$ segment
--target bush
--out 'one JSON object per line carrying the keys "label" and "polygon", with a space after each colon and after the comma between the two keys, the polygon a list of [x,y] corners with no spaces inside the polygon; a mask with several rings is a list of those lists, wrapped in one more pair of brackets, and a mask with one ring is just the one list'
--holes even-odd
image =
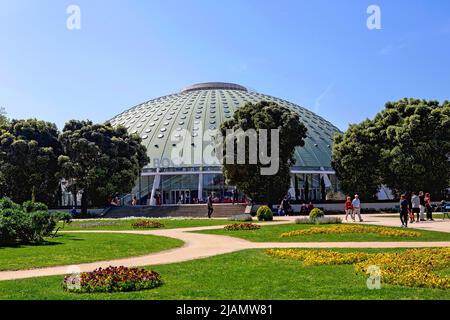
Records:
{"label": "bush", "polygon": [[20,206],[7,199],[0,199],[0,244],[33,243],[39,243],[43,241],[45,237],[50,235],[55,228],[58,221],[62,220],[69,221],[70,219],[67,214],[57,212],[55,213],[51,213],[46,210],[42,210],[34,211],[37,209],[43,209],[47,206],[43,204],[31,204],[30,202],[26,202],[24,206]]}
{"label": "bush", "polygon": [[321,210],[317,208],[313,208],[315,209],[312,209],[309,215],[309,218],[312,219],[316,219],[324,217],[324,212]]}
{"label": "bush", "polygon": [[8,198],[2,198],[4,199],[0,199],[0,210],[7,209],[20,209],[20,206]]}
{"label": "bush", "polygon": [[256,215],[259,221],[272,221],[273,219],[273,213],[271,209],[267,206],[262,206],[258,208],[257,213]]}
{"label": "bush", "polygon": [[251,215],[249,214],[239,214],[241,215],[236,215],[232,216],[229,220],[234,221],[246,222],[253,221],[253,219]]}
{"label": "bush", "polygon": [[22,207],[24,211],[28,213],[40,211],[48,211],[48,209],[47,205],[37,202],[27,201],[23,203]]}
{"label": "bush", "polygon": [[83,293],[106,292],[124,292],[137,291],[155,288],[162,285],[162,282],[160,274],[156,272],[143,269],[122,267],[109,267],[105,269],[100,268],[90,272],[83,273],[80,275],[74,275],[66,276],[63,281],[63,288],[70,292]]}

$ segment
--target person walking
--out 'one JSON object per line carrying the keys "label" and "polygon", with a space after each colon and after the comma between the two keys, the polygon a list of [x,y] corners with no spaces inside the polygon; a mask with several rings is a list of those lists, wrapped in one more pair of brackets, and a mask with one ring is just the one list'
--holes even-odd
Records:
{"label": "person walking", "polygon": [[412,192],[411,203],[412,211],[413,215],[417,215],[417,219],[416,222],[419,222],[420,220],[420,200],[419,196],[417,196],[415,192]]}
{"label": "person walking", "polygon": [[353,214],[356,219],[356,215],[358,215],[359,221],[362,222],[363,222],[363,220],[361,216],[361,204],[358,193],[356,194],[353,201],[352,200],[353,210]]}
{"label": "person walking", "polygon": [[236,204],[239,202],[239,190],[235,188],[234,190],[233,199],[233,203],[237,203]]}
{"label": "person walking", "polygon": [[432,219],[433,208],[432,206],[430,193],[426,193],[425,196],[424,201],[425,199],[425,204],[427,216],[427,220],[430,221],[434,221],[433,217]]}
{"label": "person walking", "polygon": [[403,228],[407,228],[408,226],[408,214],[409,204],[407,200],[405,195],[401,195],[400,202],[400,218],[402,225],[401,227]]}
{"label": "person walking", "polygon": [[213,213],[214,210],[213,205],[213,199],[211,194],[210,193],[207,199],[208,216],[208,217],[210,220]]}
{"label": "person walking", "polygon": [[423,191],[421,191],[419,192],[420,206],[419,204],[420,212],[420,221],[425,221],[425,196]]}
{"label": "person walking", "polygon": [[136,196],[134,194],[131,205],[133,206],[137,206],[138,201]]}
{"label": "person walking", "polygon": [[347,197],[347,199],[345,203],[345,213],[346,213],[345,217],[346,223],[348,220],[348,215],[350,215],[350,216],[354,223],[355,222],[355,218],[353,212],[353,206],[352,202],[351,197]]}

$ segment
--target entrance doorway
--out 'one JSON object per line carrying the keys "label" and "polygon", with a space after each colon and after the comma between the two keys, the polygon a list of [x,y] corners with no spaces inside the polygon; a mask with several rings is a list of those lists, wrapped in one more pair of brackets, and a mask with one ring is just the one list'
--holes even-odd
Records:
{"label": "entrance doorway", "polygon": [[190,190],[184,190],[180,189],[182,190],[171,190],[170,195],[170,200],[169,198],[170,204],[187,204],[191,203],[191,194]]}

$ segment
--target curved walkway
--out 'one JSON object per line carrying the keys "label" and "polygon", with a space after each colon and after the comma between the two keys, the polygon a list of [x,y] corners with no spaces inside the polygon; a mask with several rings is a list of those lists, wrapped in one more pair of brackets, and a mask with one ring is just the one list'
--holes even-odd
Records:
{"label": "curved walkway", "polygon": [[[249,249],[280,248],[413,248],[436,247],[450,247],[450,241],[446,242],[305,242],[301,243],[285,242],[280,243],[272,242],[253,242],[233,237],[218,235],[195,233],[193,231],[220,229],[224,226],[208,226],[206,227],[198,227],[178,229],[172,229],[145,231],[69,231],[73,233],[119,233],[164,236],[175,238],[186,242],[183,247],[142,256],[80,264],[75,266],[77,272],[88,272],[100,267],[105,268],[112,265],[117,266],[121,265],[133,267],[149,266],[174,263],[198,259]],[[64,275],[73,272],[74,266],[56,266],[29,270],[9,271],[0,272],[0,281],[57,275]],[[278,221],[271,224],[285,224],[292,223],[293,217],[283,217],[284,221]],[[384,224],[375,217],[367,218],[367,224]],[[444,223],[440,229],[445,228],[444,232],[450,232],[450,223]],[[387,225],[395,222],[386,220]]]}

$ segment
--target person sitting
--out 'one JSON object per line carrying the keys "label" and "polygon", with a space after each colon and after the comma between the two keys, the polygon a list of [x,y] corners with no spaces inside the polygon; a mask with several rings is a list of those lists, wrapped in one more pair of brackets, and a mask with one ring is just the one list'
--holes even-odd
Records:
{"label": "person sitting", "polygon": [[314,206],[312,202],[311,201],[308,205],[307,210],[307,214],[309,214],[314,208]]}
{"label": "person sitting", "polygon": [[302,203],[300,210],[300,214],[302,215],[306,215],[307,213],[307,207],[306,203]]}
{"label": "person sitting", "polygon": [[442,200],[439,205],[439,208],[442,213],[446,212],[446,210],[447,204],[445,200]]}

